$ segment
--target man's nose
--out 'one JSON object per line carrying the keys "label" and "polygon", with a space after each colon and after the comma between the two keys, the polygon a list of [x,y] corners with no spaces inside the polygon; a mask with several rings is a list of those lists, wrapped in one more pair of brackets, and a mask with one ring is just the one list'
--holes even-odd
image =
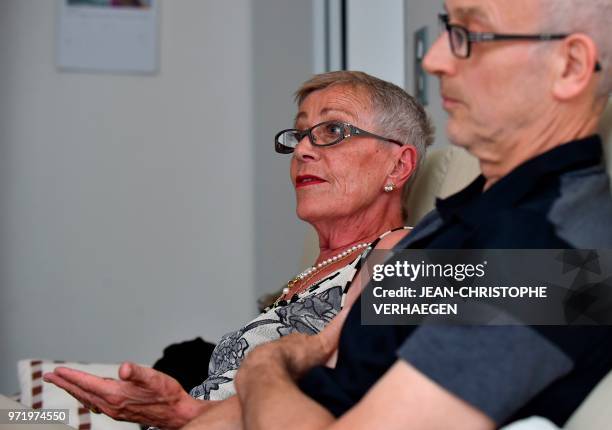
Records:
{"label": "man's nose", "polygon": [[423,61],[423,67],[429,74],[436,75],[453,74],[455,70],[456,59],[452,53],[448,37],[446,32],[442,32],[428,51]]}

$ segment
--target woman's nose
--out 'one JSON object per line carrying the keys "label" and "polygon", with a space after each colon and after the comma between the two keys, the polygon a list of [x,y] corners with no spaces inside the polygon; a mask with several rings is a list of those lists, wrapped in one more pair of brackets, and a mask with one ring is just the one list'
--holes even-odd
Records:
{"label": "woman's nose", "polygon": [[294,150],[294,157],[301,161],[311,161],[319,159],[319,152],[320,148],[313,146],[308,135],[306,135],[299,141]]}

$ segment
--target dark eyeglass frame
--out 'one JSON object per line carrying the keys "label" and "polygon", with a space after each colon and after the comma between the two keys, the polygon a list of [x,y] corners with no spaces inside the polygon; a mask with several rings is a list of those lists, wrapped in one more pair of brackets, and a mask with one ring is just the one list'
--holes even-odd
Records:
{"label": "dark eyeglass frame", "polygon": [[[290,129],[282,130],[275,135],[275,152],[283,154],[289,154],[294,152],[295,148],[284,145],[279,140],[280,136],[288,132],[295,132],[297,142],[299,142],[308,136],[310,142],[313,146],[320,147],[328,147],[338,144],[344,140],[354,136],[370,137],[396,144],[402,146],[404,145],[397,140],[391,139],[366,131],[348,123],[333,120],[319,123],[306,130]],[[342,136],[332,142],[324,144],[317,143],[315,137],[312,133],[312,130],[323,125],[327,125],[330,124],[335,124],[343,127],[344,132]]]}
{"label": "dark eyeglass frame", "polygon": [[[489,32],[472,32],[460,25],[450,23],[450,18],[448,14],[439,14],[438,16],[441,24],[444,25],[448,35],[452,53],[458,58],[465,59],[469,58],[471,54],[471,44],[476,43],[519,40],[542,41],[564,40],[571,34],[559,33],[525,34],[505,34]],[[454,45],[454,39],[452,35],[453,31],[458,31],[462,33],[467,43],[466,52],[463,56]],[[602,68],[598,60],[595,66],[595,72],[600,72]]]}

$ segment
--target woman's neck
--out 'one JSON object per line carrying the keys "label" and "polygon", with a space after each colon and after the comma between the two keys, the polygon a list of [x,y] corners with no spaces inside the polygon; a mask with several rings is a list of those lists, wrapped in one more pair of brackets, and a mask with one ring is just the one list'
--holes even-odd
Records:
{"label": "woman's neck", "polygon": [[[403,226],[403,222],[399,208],[396,210],[390,210],[385,213],[378,214],[363,214],[341,219],[330,220],[326,222],[313,223],[319,238],[319,255],[315,264],[328,259],[352,247],[361,243],[370,243],[389,230]],[[394,213],[396,216],[389,216],[388,213]]]}

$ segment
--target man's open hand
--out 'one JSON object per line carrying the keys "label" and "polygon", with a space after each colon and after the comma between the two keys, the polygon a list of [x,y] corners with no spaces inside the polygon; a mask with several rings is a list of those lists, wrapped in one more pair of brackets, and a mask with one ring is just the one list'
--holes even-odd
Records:
{"label": "man's open hand", "polygon": [[132,363],[126,362],[119,367],[119,380],[98,377],[84,372],[64,367],[58,367],[52,372],[44,375],[45,381],[50,382],[65,390],[86,406],[94,411],[98,410],[115,419],[151,425],[166,429],[175,429],[181,427],[207,407],[206,403],[192,398],[180,385],[174,378],[150,368],[142,367]]}

